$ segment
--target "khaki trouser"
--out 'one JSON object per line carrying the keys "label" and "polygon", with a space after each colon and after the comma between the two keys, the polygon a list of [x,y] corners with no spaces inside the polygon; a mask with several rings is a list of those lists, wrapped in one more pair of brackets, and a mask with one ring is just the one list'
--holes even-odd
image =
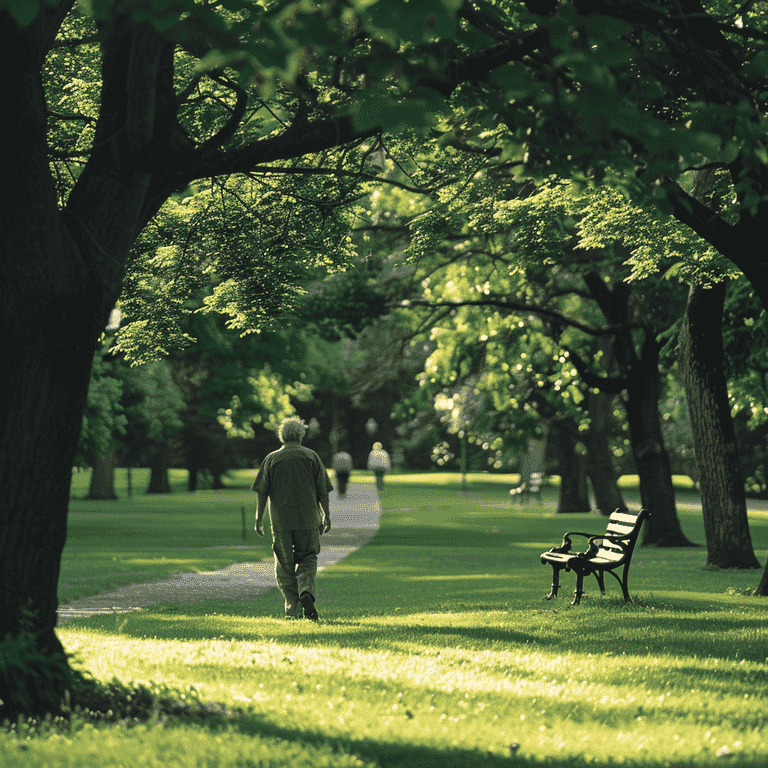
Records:
{"label": "khaki trouser", "polygon": [[302,607],[298,597],[306,591],[314,597],[316,593],[316,580],[318,556],[320,549],[320,536],[318,526],[307,530],[273,531],[273,550],[275,557],[275,569],[277,584],[283,596],[285,604],[285,615],[300,618],[302,614]]}

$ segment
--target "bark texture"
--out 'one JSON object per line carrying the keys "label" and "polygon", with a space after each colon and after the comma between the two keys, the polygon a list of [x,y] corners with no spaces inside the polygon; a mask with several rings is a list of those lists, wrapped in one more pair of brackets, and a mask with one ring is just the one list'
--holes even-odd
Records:
{"label": "bark texture", "polygon": [[577,363],[582,375],[590,386],[596,387],[607,394],[625,392],[624,402],[633,454],[640,482],[641,505],[652,514],[643,527],[643,543],[667,547],[693,546],[682,531],[677,513],[670,461],[664,442],[659,412],[661,389],[659,370],[659,345],[656,339],[657,331],[651,318],[644,318],[647,322],[640,337],[638,353],[630,315],[630,284],[620,282],[609,288],[598,273],[588,273],[584,278],[586,286],[597,302],[607,322],[617,330],[613,335],[613,356],[619,375],[613,378],[597,376],[591,373],[583,362]]}
{"label": "bark texture", "polygon": [[169,445],[163,445],[154,453],[150,460],[150,478],[147,490],[147,494],[168,494],[172,492],[169,480],[170,456],[171,451]]}
{"label": "bark texture", "polygon": [[561,481],[557,512],[561,514],[589,512],[591,507],[589,497],[587,482],[587,458],[577,450],[578,439],[575,424],[565,419],[560,418],[552,421],[550,425],[552,432],[551,439],[555,442]]}
{"label": "bark texture", "polygon": [[723,282],[711,288],[690,286],[685,318],[679,337],[679,350],[699,472],[708,565],[724,568],[758,568],[759,564],[755,556],[749,531],[745,493],[735,431],[729,409],[727,385],[723,365],[722,321],[727,285]]}
{"label": "bark texture", "polygon": [[95,500],[115,500],[118,498],[115,490],[115,469],[117,465],[117,457],[115,453],[110,453],[104,456],[97,456],[94,460],[92,470],[91,480],[89,488],[88,499]]}
{"label": "bark texture", "polygon": [[647,334],[642,344],[640,357],[627,378],[626,407],[633,454],[640,481],[641,505],[652,513],[644,526],[643,543],[667,547],[694,546],[683,533],[677,514],[670,460],[664,442],[659,413],[661,386],[659,371],[659,345],[655,338]]}
{"label": "bark texture", "polygon": [[615,510],[626,506],[617,481],[617,475],[610,447],[610,424],[612,417],[614,396],[600,392],[590,392],[588,399],[588,410],[590,418],[590,427],[584,437],[587,448],[587,469],[593,490],[595,506],[601,515],[608,516]]}

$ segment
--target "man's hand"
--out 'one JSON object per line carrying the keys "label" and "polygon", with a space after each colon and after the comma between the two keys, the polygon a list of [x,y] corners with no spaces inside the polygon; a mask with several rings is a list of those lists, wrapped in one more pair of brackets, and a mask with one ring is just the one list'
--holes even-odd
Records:
{"label": "man's hand", "polygon": [[322,521],[319,526],[319,533],[321,534],[326,533],[331,530],[331,521],[329,515],[325,514],[322,519]]}
{"label": "man's hand", "polygon": [[256,532],[260,537],[264,537],[265,535],[262,521],[258,520],[257,519],[254,529]]}

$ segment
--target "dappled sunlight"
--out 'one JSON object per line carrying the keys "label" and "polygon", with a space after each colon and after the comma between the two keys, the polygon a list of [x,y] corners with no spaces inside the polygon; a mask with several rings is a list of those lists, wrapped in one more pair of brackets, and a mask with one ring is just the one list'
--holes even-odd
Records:
{"label": "dappled sunlight", "polygon": [[[708,747],[712,738],[736,741],[725,724],[731,716],[745,723],[744,694],[755,696],[755,705],[764,704],[764,663],[680,656],[675,654],[580,653],[550,647],[536,648],[536,638],[521,631],[525,623],[500,611],[483,614],[421,612],[405,616],[367,617],[316,624],[228,615],[155,614],[145,627],[190,623],[210,631],[211,637],[195,640],[141,638],[73,629],[63,633],[69,651],[76,653],[93,673],[168,685],[189,682],[204,700],[231,702],[281,727],[295,727],[319,729],[326,733],[394,743],[406,738],[415,744],[444,745],[446,739],[455,746],[475,749],[480,743],[501,755],[510,738],[522,742],[530,755],[554,751],[579,754],[587,743],[593,754],[608,754],[617,744],[643,750],[657,740],[671,739],[665,749],[685,755]],[[753,712],[751,749],[760,749],[761,706]],[[472,635],[480,645],[471,650],[462,646]],[[141,621],[138,615],[122,621]]]}
{"label": "dappled sunlight", "polygon": [[[708,764],[723,745],[751,759],[766,752],[765,724],[768,634],[761,601],[745,597],[744,587],[755,582],[758,573],[704,571],[705,551],[638,548],[629,578],[633,603],[625,604],[615,583],[606,581],[607,597],[600,597],[594,578],[587,581],[583,605],[571,607],[572,574],[564,574],[562,597],[544,602],[551,575],[539,562],[539,554],[560,541],[565,530],[603,527],[595,515],[550,516],[530,510],[502,512],[488,504],[493,494],[477,494],[470,499],[449,491],[425,504],[426,495],[390,487],[384,497],[402,511],[383,514],[376,539],[320,574],[318,581],[319,622],[283,620],[277,591],[253,599],[215,600],[193,605],[168,604],[120,615],[102,615],[64,625],[58,632],[68,651],[97,676],[191,689],[204,701],[221,702],[242,712],[238,727],[282,739],[353,745],[355,754],[370,754],[375,764],[468,765],[513,755],[534,765],[547,760],[561,766],[593,762],[604,768],[620,759],[633,765]],[[124,555],[143,570],[150,553],[144,551]],[[197,562],[188,550],[165,555],[189,565]],[[701,523],[691,515],[682,521],[699,536]]]}

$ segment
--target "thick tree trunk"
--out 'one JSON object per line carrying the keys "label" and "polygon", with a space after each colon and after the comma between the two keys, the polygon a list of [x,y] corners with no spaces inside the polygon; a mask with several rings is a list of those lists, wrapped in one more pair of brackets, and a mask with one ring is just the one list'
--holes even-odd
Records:
{"label": "thick tree trunk", "polygon": [[726,287],[725,282],[711,288],[692,286],[689,293],[685,318],[679,337],[679,349],[699,473],[705,533],[708,553],[707,564],[722,568],[758,568],[759,564],[754,554],[748,525],[746,501],[735,432],[728,404],[728,392],[723,366],[722,321]]}
{"label": "thick tree trunk", "polygon": [[[590,272],[584,276],[585,283],[609,322],[621,329],[613,338],[613,357],[621,373],[620,381],[626,391],[625,405],[634,459],[640,480],[641,505],[650,512],[651,516],[644,526],[644,543],[662,546],[694,546],[683,534],[677,514],[670,462],[664,443],[659,414],[659,402],[661,390],[659,371],[659,346],[654,322],[645,327],[643,343],[638,357],[633,336],[629,330],[631,326],[629,308],[630,288],[627,283],[619,282],[609,289],[599,274]],[[615,383],[610,387],[601,384],[598,378],[596,385],[608,392],[617,392]]]}
{"label": "thick tree trunk", "polygon": [[553,432],[552,437],[555,442],[561,481],[557,513],[561,514],[590,512],[590,504],[587,483],[587,461],[585,456],[578,452],[575,426],[556,419],[550,425]]}
{"label": "thick tree trunk", "polygon": [[[3,392],[0,403],[3,434],[0,461],[0,497],[3,509],[0,533],[0,637],[19,634],[26,609],[35,615],[31,626],[38,634],[42,647],[50,651],[62,651],[55,634],[59,564],[65,541],[69,488],[72,466],[86,400],[93,347],[89,347],[81,328],[64,327],[49,295],[30,317],[4,286],[0,296],[3,311],[2,326],[6,335],[6,363]],[[38,295],[44,294],[38,283]]]}
{"label": "thick tree trunk", "polygon": [[60,222],[55,193],[47,161],[46,118],[38,67],[34,61],[44,40],[42,18],[22,32],[4,14],[0,21],[0,56],[9,75],[3,98],[9,115],[2,147],[2,165],[7,183],[0,186],[0,272],[0,333],[4,343],[3,368],[0,385],[0,638],[18,635],[25,625],[36,634],[38,646],[47,653],[64,654],[55,632],[60,560],[65,541],[71,472],[85,405],[94,349],[101,288]]}
{"label": "thick tree trunk", "polygon": [[147,490],[147,494],[168,494],[172,492],[169,480],[170,456],[170,446],[166,444],[160,447],[152,456],[150,460],[150,478]]}
{"label": "thick tree trunk", "polygon": [[117,500],[117,495],[115,491],[115,468],[117,464],[117,457],[115,453],[111,453],[104,456],[99,456],[95,457],[93,464],[88,496],[87,498],[93,500]]}
{"label": "thick tree trunk", "polygon": [[760,596],[764,596],[768,597],[768,560],[761,579],[761,580],[754,595]]}
{"label": "thick tree trunk", "polygon": [[[0,160],[8,183],[0,186],[0,271],[0,333],[5,343],[0,401],[0,638],[30,631],[38,650],[59,657],[63,669],[67,661],[56,634],[57,588],[61,556],[65,542],[71,473],[85,407],[94,350],[119,292],[128,251],[140,228],[148,176],[119,169],[111,142],[124,140],[126,131],[105,125],[64,211],[60,211],[48,162],[46,113],[41,76],[43,58],[55,32],[59,14],[67,10],[64,3],[56,9],[41,6],[34,22],[22,29],[0,11],[0,58],[9,76],[3,99],[9,118]],[[64,691],[48,691],[42,709]],[[12,711],[16,703],[7,700],[5,707]],[[30,683],[30,691],[37,697],[36,684]],[[115,69],[127,78],[126,68]],[[67,684],[63,676],[54,685]]]}
{"label": "thick tree trunk", "polygon": [[677,513],[670,461],[663,439],[658,408],[661,388],[658,367],[659,346],[655,338],[647,335],[642,347],[639,363],[628,377],[626,407],[633,453],[640,481],[641,506],[650,511],[651,516],[644,526],[644,544],[654,544],[664,547],[694,546],[683,534]]}
{"label": "thick tree trunk", "polygon": [[610,447],[610,424],[612,416],[614,396],[600,392],[590,392],[588,402],[588,410],[590,418],[590,427],[583,437],[587,448],[587,466],[597,510],[603,515],[608,516],[615,510],[626,506],[617,481],[617,476]]}
{"label": "thick tree trunk", "polygon": [[188,470],[187,488],[188,492],[194,492],[197,490],[199,477],[199,469],[196,467],[187,466],[187,472]]}

